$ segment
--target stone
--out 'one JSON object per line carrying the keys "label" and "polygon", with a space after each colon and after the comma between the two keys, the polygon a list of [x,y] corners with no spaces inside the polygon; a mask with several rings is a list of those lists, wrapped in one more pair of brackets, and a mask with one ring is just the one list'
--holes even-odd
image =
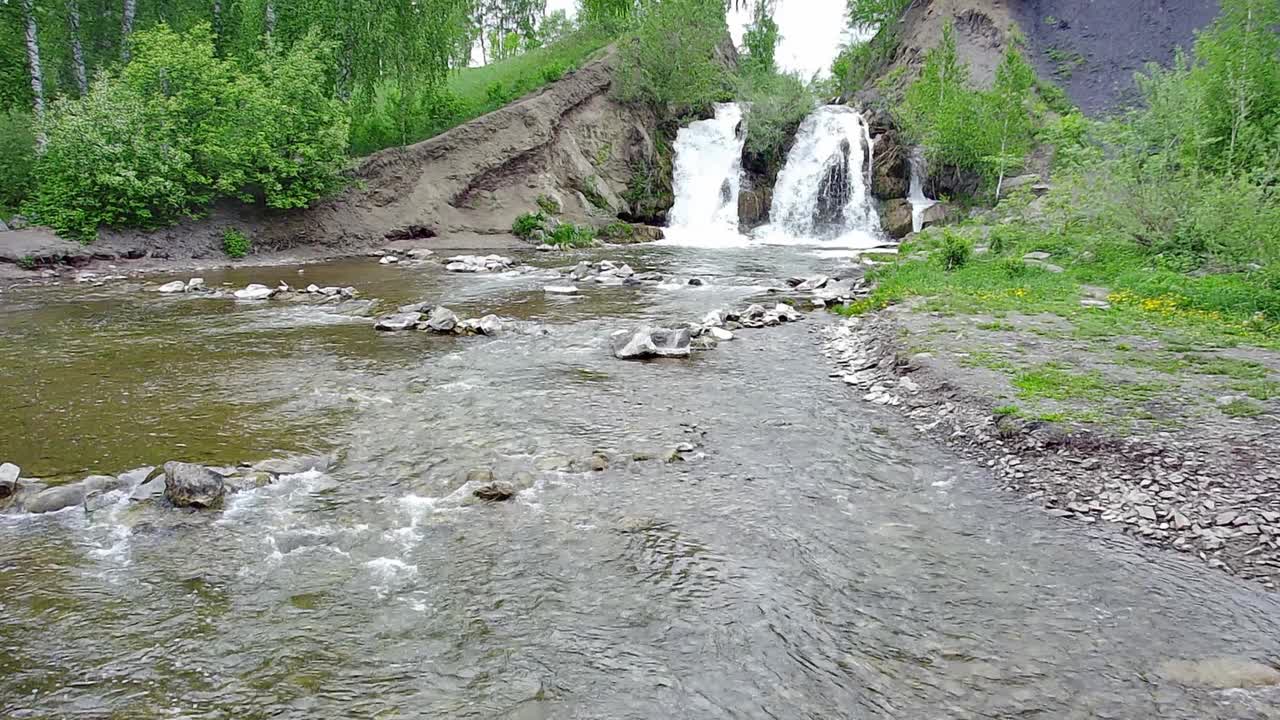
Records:
{"label": "stone", "polygon": [[494,482],[495,478],[492,469],[486,468],[477,468],[468,471],[465,477],[465,482],[469,483],[486,484]]}
{"label": "stone", "polygon": [[303,455],[286,458],[277,458],[265,460],[254,464],[249,469],[253,472],[263,472],[275,475],[293,475],[314,470],[321,472],[326,471],[332,467],[335,461],[335,456],[322,454],[320,455]]}
{"label": "stone", "polygon": [[196,292],[206,290],[204,278],[197,277],[189,279],[186,284],[185,289],[186,292]]}
{"label": "stone", "polygon": [[588,469],[592,472],[602,472],[608,469],[609,465],[609,458],[601,453],[595,453],[587,462]]}
{"label": "stone", "polygon": [[1146,505],[1141,505],[1136,508],[1138,515],[1143,519],[1154,522],[1157,518],[1155,510],[1152,506]]}
{"label": "stone", "polygon": [[793,322],[803,320],[803,315],[792,306],[784,303],[779,303],[775,306],[774,311],[782,322]]}
{"label": "stone", "polygon": [[425,314],[430,312],[435,306],[429,302],[419,302],[400,306],[396,309],[398,313],[420,313]]}
{"label": "stone", "polygon": [[164,294],[173,294],[185,292],[187,288],[187,284],[184,281],[176,280],[157,287],[156,292]]}
{"label": "stone", "polygon": [[453,332],[459,322],[459,318],[454,312],[443,306],[438,306],[431,311],[426,321],[426,327],[433,332],[442,333],[446,333]]}
{"label": "stone", "polygon": [[11,497],[17,491],[20,474],[20,469],[17,465],[10,463],[0,464],[0,499]]}
{"label": "stone", "polygon": [[570,285],[561,286],[553,285],[544,287],[544,291],[546,294],[559,295],[576,295],[580,293],[580,291],[576,286]]}
{"label": "stone", "polygon": [[712,328],[722,328],[725,324],[725,316],[723,312],[716,310],[708,313],[701,319],[700,323],[703,327]]}
{"label": "stone", "polygon": [[503,329],[503,324],[500,318],[496,315],[490,314],[479,319],[478,324],[478,331],[482,334],[488,336],[494,336],[500,334]]}
{"label": "stone", "polygon": [[420,260],[434,256],[434,251],[426,248],[416,248],[408,251],[407,255],[413,259]]}
{"label": "stone", "polygon": [[1238,513],[1234,511],[1225,511],[1218,514],[1215,518],[1214,524],[1220,526],[1227,526],[1232,524],[1236,520]]}
{"label": "stone", "polygon": [[25,503],[25,511],[34,514],[44,514],[82,505],[88,492],[86,486],[81,483],[73,483],[71,484],[49,488],[40,492]]}
{"label": "stone", "polygon": [[1026,253],[1023,257],[1024,260],[1033,260],[1044,261],[1049,259],[1053,256],[1049,253],[1040,251]]}
{"label": "stone", "polygon": [[913,231],[913,215],[911,203],[904,199],[892,199],[886,201],[881,212],[881,220],[884,230],[891,238],[901,240]]}
{"label": "stone", "polygon": [[730,331],[721,327],[711,327],[708,331],[711,337],[712,337],[718,341],[732,341],[736,336]]}
{"label": "stone", "polygon": [[610,337],[611,349],[618,359],[675,358],[690,357],[692,336],[688,329],[676,330],[643,326],[631,331],[617,331]]}
{"label": "stone", "polygon": [[164,495],[166,483],[164,477],[160,476],[141,483],[134,489],[129,498],[131,502],[144,502],[157,500]]}
{"label": "stone", "polygon": [[384,255],[379,261],[379,263],[384,265],[391,264],[395,264],[399,262],[399,257],[392,255]]}
{"label": "stone", "polygon": [[252,301],[268,299],[276,293],[276,290],[260,284],[250,284],[245,288],[234,292],[234,298],[241,300],[248,300]]}
{"label": "stone", "polygon": [[220,506],[226,492],[226,484],[223,475],[203,466],[189,463],[171,461],[164,464],[165,496],[174,506],[204,509],[211,509]]}
{"label": "stone", "polygon": [[1033,259],[1024,259],[1024,264],[1030,267],[1038,268],[1053,274],[1060,274],[1066,271],[1060,266],[1039,260]]}
{"label": "stone", "polygon": [[473,492],[474,496],[486,502],[499,502],[508,500],[515,496],[518,492],[516,488],[512,483],[499,481],[485,484],[477,488]]}
{"label": "stone", "polygon": [[706,283],[700,278],[694,277],[687,280],[687,285],[692,286],[702,286]]}
{"label": "stone", "polygon": [[393,332],[407,330],[416,327],[422,317],[421,313],[415,312],[406,312],[385,316],[379,319],[375,326],[375,330]]}
{"label": "stone", "polygon": [[1173,517],[1173,527],[1177,530],[1183,530],[1188,529],[1191,525],[1190,521],[1186,516],[1179,512],[1174,512]]}

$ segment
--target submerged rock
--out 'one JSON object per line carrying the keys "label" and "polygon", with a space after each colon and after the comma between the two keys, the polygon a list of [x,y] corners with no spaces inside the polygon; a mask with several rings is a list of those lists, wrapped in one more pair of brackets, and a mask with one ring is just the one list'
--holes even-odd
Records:
{"label": "submerged rock", "polygon": [[499,502],[508,500],[514,496],[518,492],[515,486],[511,482],[498,481],[496,482],[490,482],[481,486],[473,491],[473,495],[482,500],[489,502]]}
{"label": "submerged rock", "polygon": [[446,270],[451,272],[466,273],[495,272],[509,269],[515,264],[511,258],[497,255],[480,256],[476,255],[462,255],[446,258]]}
{"label": "submerged rock", "polygon": [[420,312],[403,312],[380,318],[375,325],[375,329],[381,331],[391,332],[408,330],[416,327],[423,317]]}
{"label": "submerged rock", "polygon": [[91,476],[81,481],[45,489],[37,493],[24,503],[26,511],[35,514],[41,514],[60,511],[71,507],[83,505],[91,493],[104,493],[117,489],[121,484],[117,478],[109,476]]}
{"label": "submerged rock", "polygon": [[691,354],[691,332],[687,329],[672,329],[643,326],[631,331],[620,330],[610,337],[611,348],[616,358],[623,359],[670,358],[685,358]]}
{"label": "submerged rock", "polygon": [[172,461],[164,464],[165,496],[174,506],[208,509],[219,507],[227,490],[223,475],[201,465]]}

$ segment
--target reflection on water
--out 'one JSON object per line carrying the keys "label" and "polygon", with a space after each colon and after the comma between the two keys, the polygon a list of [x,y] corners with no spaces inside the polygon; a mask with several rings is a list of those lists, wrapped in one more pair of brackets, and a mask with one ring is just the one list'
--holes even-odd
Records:
{"label": "reflection on water", "polygon": [[[389,267],[367,261],[204,274],[209,284],[288,281],[352,285],[387,308],[417,299],[444,302],[464,316],[491,313],[543,323],[548,332],[487,339],[375,333],[366,319],[333,317],[320,307],[157,297],[131,285],[31,290],[0,311],[0,358],[13,391],[0,398],[0,453],[38,475],[114,472],[173,458],[229,463],[298,450],[338,449],[344,458],[332,472],[295,475],[233,499],[219,515],[188,515],[119,503],[87,517],[77,510],[46,517],[0,516],[0,716],[20,718],[510,717],[514,718],[1153,717],[1206,718],[1274,717],[1275,697],[1266,689],[1225,692],[1184,681],[1280,658],[1277,602],[1169,554],[1152,554],[1127,540],[1060,523],[985,489],[985,476],[923,445],[885,411],[865,408],[827,374],[812,329],[825,319],[754,332],[686,362],[622,363],[606,351],[609,331],[643,320],[686,320],[759,293],[791,274],[830,269],[840,262],[785,248],[703,251],[661,246],[620,252],[633,267],[707,279],[703,287],[587,289],[583,298],[545,297],[537,277],[446,276],[433,266]],[[532,479],[512,502],[489,506],[471,499],[465,473],[479,466]],[[599,452],[611,458],[604,471],[566,472],[569,461]],[[1212,658],[1214,673],[1165,671]],[[686,442],[685,462],[663,462],[663,451]],[[573,264],[580,256],[536,256],[538,264]]]}

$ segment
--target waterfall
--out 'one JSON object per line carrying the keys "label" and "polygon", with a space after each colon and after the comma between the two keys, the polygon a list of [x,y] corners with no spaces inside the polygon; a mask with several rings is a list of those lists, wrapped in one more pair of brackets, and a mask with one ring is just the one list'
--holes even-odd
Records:
{"label": "waterfall", "polygon": [[927,175],[927,161],[921,147],[912,147],[909,157],[910,180],[908,200],[912,208],[912,216],[913,232],[920,232],[923,228],[923,217],[926,210],[935,205],[936,201],[928,198],[923,191],[923,182]]}
{"label": "waterfall", "polygon": [[669,216],[667,239],[678,244],[711,245],[740,244],[742,239],[738,231],[738,203],[741,184],[742,155],[746,137],[743,106],[735,103],[716,104],[714,118],[695,122],[679,131],[674,146],[675,157],[673,178],[674,204]]}
{"label": "waterfall", "polygon": [[870,197],[870,163],[873,144],[868,127],[861,114],[846,106],[823,106],[804,120],[776,184],[771,211],[771,224],[761,229],[760,235],[766,242],[817,244],[856,248],[872,247],[881,243],[880,221]]}

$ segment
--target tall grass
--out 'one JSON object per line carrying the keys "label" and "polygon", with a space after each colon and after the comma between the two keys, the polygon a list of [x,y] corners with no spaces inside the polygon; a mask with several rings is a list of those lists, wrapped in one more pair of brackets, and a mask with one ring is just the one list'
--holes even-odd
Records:
{"label": "tall grass", "polygon": [[568,72],[580,67],[609,42],[610,37],[598,31],[583,28],[551,44],[490,65],[462,69],[451,76],[445,88],[434,96],[420,99],[414,103],[407,132],[403,133],[392,113],[395,100],[388,85],[377,92],[366,112],[357,112],[352,125],[351,152],[356,155],[368,154],[384,148],[421,141],[500,108],[563,77]]}

